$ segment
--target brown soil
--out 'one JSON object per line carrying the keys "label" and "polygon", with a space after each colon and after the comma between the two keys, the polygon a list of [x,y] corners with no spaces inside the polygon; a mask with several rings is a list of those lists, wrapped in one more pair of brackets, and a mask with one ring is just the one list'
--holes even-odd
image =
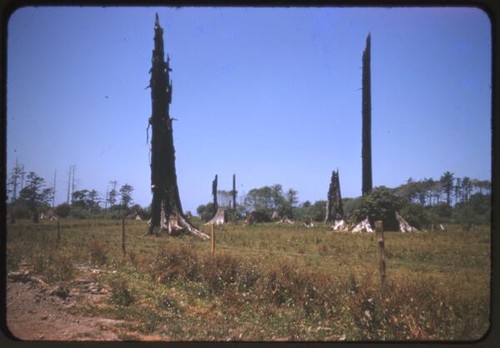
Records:
{"label": "brown soil", "polygon": [[84,340],[99,341],[112,341],[124,339],[141,341],[148,340],[166,340],[167,338],[153,335],[147,336],[126,329],[123,325],[126,321],[100,317],[91,317],[79,315],[77,309],[89,303],[98,304],[108,297],[110,292],[91,277],[86,277],[88,272],[83,272],[82,276],[70,282],[51,284],[47,284],[42,277],[32,276],[28,270],[9,273],[7,281],[7,325],[12,335],[21,340],[80,341]]}

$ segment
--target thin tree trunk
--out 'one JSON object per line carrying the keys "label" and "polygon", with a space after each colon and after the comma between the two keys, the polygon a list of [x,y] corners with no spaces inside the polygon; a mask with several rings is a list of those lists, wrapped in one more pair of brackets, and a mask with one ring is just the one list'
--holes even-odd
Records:
{"label": "thin tree trunk", "polygon": [[366,40],[366,47],[363,53],[362,62],[363,62],[362,85],[362,194],[364,195],[368,193],[372,190],[372,168],[371,145],[371,70],[370,66],[371,60],[371,36],[369,34]]}
{"label": "thin tree trunk", "polygon": [[212,187],[213,203],[213,215],[215,215],[217,211],[218,207],[217,193],[218,187],[218,175],[216,174],[214,179],[212,183]]}
{"label": "thin tree trunk", "polygon": [[233,211],[237,212],[236,211],[236,194],[237,196],[236,189],[236,176],[237,175],[233,174],[233,188],[232,192],[233,206]]}

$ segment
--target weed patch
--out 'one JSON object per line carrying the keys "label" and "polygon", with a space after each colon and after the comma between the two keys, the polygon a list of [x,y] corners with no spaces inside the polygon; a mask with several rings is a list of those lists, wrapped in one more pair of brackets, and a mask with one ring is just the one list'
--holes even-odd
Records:
{"label": "weed patch", "polygon": [[152,277],[161,283],[168,283],[174,280],[187,280],[191,281],[198,280],[202,266],[199,262],[197,255],[193,250],[183,246],[167,249],[163,248],[157,255],[150,267],[150,270]]}
{"label": "weed patch", "polygon": [[95,266],[102,266],[107,263],[108,258],[107,253],[107,248],[98,240],[93,240],[89,246],[88,249],[90,261],[90,265],[91,264]]}
{"label": "weed patch", "polygon": [[110,301],[115,304],[119,306],[128,306],[135,302],[135,297],[132,293],[131,289],[129,287],[128,281],[118,276],[119,277],[114,277],[110,279],[109,284],[111,291]]}
{"label": "weed patch", "polygon": [[409,234],[389,233],[385,234],[386,250],[387,282],[383,290],[378,275],[377,244],[375,238],[366,234],[333,234],[323,225],[308,230],[273,224],[259,224],[248,227],[233,225],[218,235],[215,259],[210,259],[210,244],[187,236],[180,238],[161,237],[152,239],[144,236],[145,224],[127,224],[127,259],[125,264],[120,246],[121,226],[117,221],[86,221],[74,219],[69,222],[62,220],[61,227],[65,233],[57,250],[54,226],[46,224],[38,226],[22,221],[10,226],[7,235],[7,269],[11,270],[23,263],[29,264],[35,273],[43,275],[50,281],[71,280],[75,275],[73,264],[91,261],[93,265],[114,269],[116,273],[101,273],[99,280],[110,286],[110,301],[84,309],[91,315],[97,314],[126,320],[129,328],[145,334],[155,333],[181,340],[398,340],[474,340],[480,338],[489,328],[490,237],[487,229],[471,233],[458,232]]}
{"label": "weed patch", "polygon": [[47,278],[49,282],[64,281],[70,280],[74,277],[75,271],[71,254],[62,250],[58,250],[49,252],[38,250],[33,253],[31,260],[32,263],[34,272]]}

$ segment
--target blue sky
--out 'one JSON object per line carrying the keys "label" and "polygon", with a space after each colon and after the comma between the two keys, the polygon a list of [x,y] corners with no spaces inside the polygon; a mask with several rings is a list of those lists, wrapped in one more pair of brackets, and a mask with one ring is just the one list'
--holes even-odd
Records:
{"label": "blue sky", "polygon": [[76,165],[76,189],[96,189],[104,197],[110,181],[133,185],[133,201],[145,207],[151,202],[149,155],[146,130],[151,111],[149,81],[155,12],[158,12],[164,32],[165,49],[171,59],[173,87],[172,116],[178,119],[173,125],[178,183],[184,211],[195,212],[197,206],[211,201],[211,182],[218,173],[219,189],[230,190],[234,173],[240,197],[253,188],[276,184],[297,190],[300,202],[325,199],[332,170],[339,169],[342,195],[347,198],[361,196],[361,58],[368,32],[372,38],[372,133],[374,186],[396,187],[409,179],[438,178],[446,171],[479,179],[491,179],[491,25],[487,15],[477,8],[182,8],[155,7],[133,8],[26,7],[14,12],[8,24],[7,59],[7,169],[9,173],[17,159],[29,171],[34,171],[51,184],[57,170],[56,204],[66,201],[69,165]]}

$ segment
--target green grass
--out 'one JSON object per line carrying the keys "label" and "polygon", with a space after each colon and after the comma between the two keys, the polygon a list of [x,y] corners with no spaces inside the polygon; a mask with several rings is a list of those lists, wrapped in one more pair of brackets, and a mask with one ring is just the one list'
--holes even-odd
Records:
{"label": "green grass", "polygon": [[22,261],[51,281],[68,280],[75,275],[74,265],[86,264],[118,272],[101,274],[99,280],[109,287],[111,294],[104,304],[87,306],[80,310],[83,314],[107,316],[127,320],[127,329],[182,340],[390,340],[476,340],[486,333],[489,326],[490,276],[490,230],[486,227],[467,233],[452,229],[446,232],[407,234],[385,232],[387,279],[385,289],[381,288],[378,272],[378,251],[375,236],[370,234],[333,233],[325,224],[309,229],[296,225],[258,224],[253,226],[229,225],[216,229],[216,259],[210,259],[210,243],[190,236],[156,238],[144,235],[147,229],[145,222],[127,220],[126,231],[127,256],[123,258],[121,246],[121,220],[61,220],[61,238],[58,249],[56,223],[43,221],[39,226],[25,220],[8,226],[7,243],[7,267],[15,270]]}

